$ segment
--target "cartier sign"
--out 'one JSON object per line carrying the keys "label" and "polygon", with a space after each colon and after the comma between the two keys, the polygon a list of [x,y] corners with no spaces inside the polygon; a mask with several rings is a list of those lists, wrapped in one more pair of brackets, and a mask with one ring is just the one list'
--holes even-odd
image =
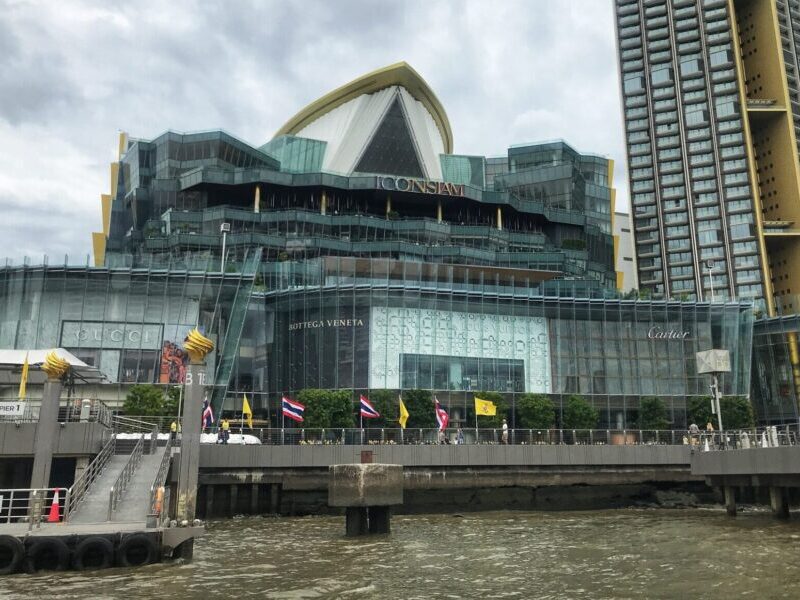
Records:
{"label": "cartier sign", "polygon": [[690,331],[682,331],[674,329],[664,329],[657,326],[653,326],[648,331],[648,339],[671,340],[682,340],[687,339],[690,335]]}
{"label": "cartier sign", "polygon": [[440,182],[410,178],[400,177],[391,177],[379,176],[377,179],[377,187],[382,190],[428,194],[454,196],[464,196],[464,185],[447,182]]}

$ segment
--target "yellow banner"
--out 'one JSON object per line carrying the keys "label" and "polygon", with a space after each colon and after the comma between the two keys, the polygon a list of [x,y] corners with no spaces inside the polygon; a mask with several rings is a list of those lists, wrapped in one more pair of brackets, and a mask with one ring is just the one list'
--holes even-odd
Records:
{"label": "yellow banner", "polygon": [[406,429],[406,423],[409,417],[409,414],[401,398],[399,398],[399,421],[401,428]]}
{"label": "yellow banner", "polygon": [[252,429],[253,425],[252,422],[252,418],[253,418],[251,409],[248,400],[245,394],[243,397],[243,402],[242,413],[245,417],[248,424],[248,427]]}
{"label": "yellow banner", "polygon": [[496,406],[493,402],[485,400],[480,399],[476,397],[474,400],[475,402],[475,411],[478,416],[496,416]]}

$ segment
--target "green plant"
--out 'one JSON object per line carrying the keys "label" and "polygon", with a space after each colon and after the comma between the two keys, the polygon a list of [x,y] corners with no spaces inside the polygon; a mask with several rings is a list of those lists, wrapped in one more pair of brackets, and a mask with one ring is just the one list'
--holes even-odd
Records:
{"label": "green plant", "polygon": [[566,429],[591,429],[595,427],[599,418],[599,414],[597,410],[582,397],[578,395],[572,395],[569,398],[563,412],[563,427]]}
{"label": "green plant", "polygon": [[298,402],[305,406],[304,419],[304,426],[310,428],[346,428],[354,426],[353,404],[350,390],[342,390],[334,391],[314,388],[301,390],[297,397]]}
{"label": "green plant", "polygon": [[[496,414],[493,416],[478,416],[478,427],[497,428],[502,426],[503,419],[508,417],[509,409],[509,405],[502,393],[491,391],[479,391],[474,393],[474,397],[481,399],[490,401],[494,403],[496,407]],[[472,407],[474,420],[474,403]]]}
{"label": "green plant", "polygon": [[688,424],[695,424],[702,428],[706,423],[710,421],[712,416],[710,404],[712,398],[706,394],[701,396],[694,396],[687,399],[687,420]]}
{"label": "green plant", "polygon": [[181,396],[181,388],[178,386],[170,386],[167,390],[163,403],[164,414],[169,415],[177,415],[178,413]]}
{"label": "green plant", "polygon": [[657,397],[643,397],[640,402],[639,407],[638,428],[644,430],[656,430],[667,429],[669,425],[669,421],[666,407],[663,401]]}
{"label": "green plant", "polygon": [[387,219],[391,220],[395,220],[399,219],[400,216],[398,211],[394,210],[391,210],[387,212]]}
{"label": "green plant", "polygon": [[372,404],[381,416],[377,418],[363,420],[365,426],[378,428],[383,427],[397,427],[397,422],[399,415],[399,406],[397,393],[391,390],[383,389],[378,389],[369,391],[368,398]]}
{"label": "green plant", "polygon": [[408,428],[431,428],[436,426],[436,419],[434,409],[434,403],[430,392],[426,390],[413,389],[403,391],[402,396],[403,401],[409,414],[407,425]]}
{"label": "green plant", "polygon": [[553,402],[548,396],[541,394],[524,394],[517,400],[517,409],[521,426],[525,428],[536,429],[549,429],[553,427],[555,423],[555,407]]}
{"label": "green plant", "polygon": [[755,414],[751,403],[746,397],[740,396],[726,396],[721,399],[721,409],[724,429],[744,429],[753,427],[755,423]]}
{"label": "green plant", "polygon": [[171,412],[167,410],[172,406],[165,401],[165,395],[161,388],[148,384],[139,384],[131,387],[126,397],[123,407],[123,412],[127,415],[147,416],[176,415],[177,407]]}
{"label": "green plant", "polygon": [[[725,429],[738,429],[754,427],[755,422],[755,415],[751,402],[744,396],[723,396],[720,400],[720,410],[722,414],[723,425]],[[715,426],[718,422],[717,417],[711,413],[711,396],[697,396],[689,398],[687,402],[687,422],[696,424],[701,427],[709,421]]]}

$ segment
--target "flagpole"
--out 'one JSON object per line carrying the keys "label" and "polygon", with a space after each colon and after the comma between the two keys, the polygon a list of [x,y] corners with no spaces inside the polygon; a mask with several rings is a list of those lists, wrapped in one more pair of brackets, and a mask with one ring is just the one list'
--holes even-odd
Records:
{"label": "flagpole", "polygon": [[244,412],[244,400],[245,396],[243,393],[242,409],[240,425],[240,435],[242,435],[242,441],[243,439],[243,432]]}

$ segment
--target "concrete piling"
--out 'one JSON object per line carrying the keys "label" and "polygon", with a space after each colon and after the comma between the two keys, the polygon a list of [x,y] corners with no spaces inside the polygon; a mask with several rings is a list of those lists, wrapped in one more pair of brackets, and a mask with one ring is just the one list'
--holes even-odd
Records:
{"label": "concrete piling", "polygon": [[783,519],[789,519],[789,506],[787,489],[783,487],[777,487],[773,486],[769,488],[770,490],[770,502],[773,514],[776,518]]}
{"label": "concrete piling", "polygon": [[345,531],[347,536],[359,536],[368,533],[390,533],[390,506],[403,503],[403,469],[401,465],[378,464],[346,464],[330,466],[329,471],[328,504],[333,507],[345,507],[346,523]]}

